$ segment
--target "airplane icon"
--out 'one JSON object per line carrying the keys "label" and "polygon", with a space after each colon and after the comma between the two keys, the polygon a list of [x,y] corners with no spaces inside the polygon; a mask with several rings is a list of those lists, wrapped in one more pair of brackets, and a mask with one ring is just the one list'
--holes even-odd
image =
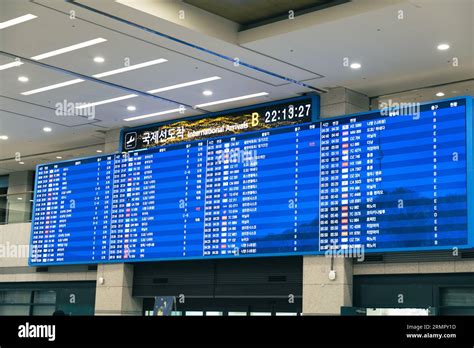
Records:
{"label": "airplane icon", "polygon": [[135,132],[129,132],[131,133],[126,133],[125,138],[125,149],[127,150],[134,149],[137,145],[137,133]]}

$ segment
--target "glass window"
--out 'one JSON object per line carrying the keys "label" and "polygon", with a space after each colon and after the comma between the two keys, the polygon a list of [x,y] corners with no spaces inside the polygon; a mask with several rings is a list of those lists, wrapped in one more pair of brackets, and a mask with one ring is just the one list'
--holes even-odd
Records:
{"label": "glass window", "polygon": [[247,312],[228,312],[228,315],[231,316],[247,316]]}
{"label": "glass window", "polygon": [[8,188],[9,179],[9,175],[1,175],[0,178],[0,188]]}
{"label": "glass window", "polygon": [[34,303],[37,304],[55,304],[56,302],[56,292],[54,291],[34,291]]}
{"label": "glass window", "polygon": [[458,288],[441,288],[441,306],[474,306],[474,288],[470,287],[460,287]]}
{"label": "glass window", "polygon": [[206,316],[222,316],[223,314],[223,312],[215,311],[206,311]]}
{"label": "glass window", "polygon": [[187,311],[185,312],[186,316],[203,316],[204,312],[202,311]]}
{"label": "glass window", "polygon": [[29,222],[31,221],[32,207],[33,196],[31,192],[26,192],[22,193],[17,193],[8,195],[6,204],[7,214],[7,223],[14,223]]}
{"label": "glass window", "polygon": [[0,305],[0,316],[28,316],[29,314],[30,306],[28,305]]}
{"label": "glass window", "polygon": [[48,316],[52,315],[55,310],[56,302],[56,292],[49,290],[36,291],[24,290],[4,290],[0,292],[0,315],[10,316],[17,315],[23,315],[27,316],[31,314],[34,315],[43,315]]}
{"label": "glass window", "polygon": [[[6,197],[7,191],[8,190],[5,186],[5,188],[0,187],[0,224],[4,224],[6,223],[7,211],[7,195]],[[1,178],[0,176],[0,180],[1,182]]]}
{"label": "glass window", "polygon": [[13,290],[9,291],[0,291],[0,303],[3,304],[29,304],[31,301],[31,291],[19,290]]}
{"label": "glass window", "polygon": [[55,310],[55,305],[35,305],[37,306],[33,306],[32,316],[51,316]]}

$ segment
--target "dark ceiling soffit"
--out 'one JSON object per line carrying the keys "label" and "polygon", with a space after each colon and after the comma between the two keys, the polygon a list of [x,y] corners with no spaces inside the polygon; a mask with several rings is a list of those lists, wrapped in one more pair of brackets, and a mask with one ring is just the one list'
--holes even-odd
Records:
{"label": "dark ceiling soffit", "polygon": [[[239,30],[240,32],[251,29],[281,21],[288,20],[288,13],[283,13],[278,15],[272,16],[265,19],[253,21],[240,25]],[[344,4],[353,1],[351,0],[335,0],[319,5],[312,5],[298,9],[294,10],[294,15],[295,17],[314,12],[322,10],[328,8]]]}
{"label": "dark ceiling soffit", "polygon": [[[83,4],[79,3],[74,0],[65,0],[66,2],[74,5],[89,11],[136,28],[141,30],[175,42],[225,60],[234,62],[234,58],[230,57],[194,44],[185,41],[177,38],[157,31],[114,15],[104,12]],[[328,91],[312,86],[311,86],[302,82],[270,71],[250,64],[240,60],[239,65],[282,80],[307,88],[319,93],[324,93]]]}
{"label": "dark ceiling soffit", "polygon": [[[321,5],[313,6],[294,11],[294,15],[295,17],[299,16],[313,12],[319,11],[324,9],[350,2],[351,0],[335,0],[335,1]],[[276,16],[263,20],[247,24],[242,26],[239,31],[243,31],[251,29],[284,20],[288,20],[288,14],[284,14],[282,15]]]}

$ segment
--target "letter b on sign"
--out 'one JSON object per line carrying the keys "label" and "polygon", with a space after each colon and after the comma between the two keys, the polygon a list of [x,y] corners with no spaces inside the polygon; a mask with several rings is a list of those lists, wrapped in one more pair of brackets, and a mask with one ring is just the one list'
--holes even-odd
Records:
{"label": "letter b on sign", "polygon": [[251,116],[252,116],[251,121],[252,127],[256,127],[259,123],[259,114],[257,112],[253,112]]}

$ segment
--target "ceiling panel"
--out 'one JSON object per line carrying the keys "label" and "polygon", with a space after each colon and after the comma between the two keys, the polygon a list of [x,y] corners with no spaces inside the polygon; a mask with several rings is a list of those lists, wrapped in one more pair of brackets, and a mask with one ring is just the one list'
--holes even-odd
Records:
{"label": "ceiling panel", "polygon": [[71,128],[83,125],[89,125],[98,123],[98,120],[92,119],[88,119],[87,116],[77,115],[76,116],[56,113],[55,104],[51,107],[45,107],[27,102],[0,97],[0,109],[4,113],[2,118],[13,118],[21,122],[27,122],[32,119],[35,119],[42,122],[43,126],[59,126],[65,129]]}
{"label": "ceiling panel", "polygon": [[97,130],[90,127],[84,128],[80,127],[76,128],[68,128],[63,126],[47,124],[54,130],[50,133],[46,133],[42,130],[45,125],[44,121],[36,119],[26,118],[16,115],[4,112],[0,112],[0,133],[8,135],[9,139],[1,142],[0,151],[0,161],[9,158],[14,157],[16,152],[20,152],[23,156],[27,156],[60,149],[64,149],[93,144],[102,143],[104,142],[97,138]]}
{"label": "ceiling panel", "polygon": [[[325,77],[317,81],[324,87],[344,86],[367,94],[371,96],[474,77],[474,2],[470,0],[460,0],[451,2],[423,0],[413,2],[405,1],[346,18],[342,18],[299,30],[246,43],[245,46],[263,53],[295,64],[310,70],[318,69]],[[343,65],[345,57],[351,62],[359,62],[363,67],[357,71]],[[451,47],[448,51],[437,51],[436,46],[447,41]],[[459,60],[459,66],[454,68],[451,62],[454,56]],[[399,11],[403,12],[403,19],[399,19]],[[284,41],[290,45],[281,45]]]}

